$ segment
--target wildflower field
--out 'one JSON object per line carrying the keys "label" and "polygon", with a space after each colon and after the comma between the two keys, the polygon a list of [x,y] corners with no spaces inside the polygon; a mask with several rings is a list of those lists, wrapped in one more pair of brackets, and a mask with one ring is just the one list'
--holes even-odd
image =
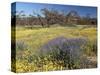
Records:
{"label": "wildflower field", "polygon": [[30,72],[35,71],[33,72],[47,71],[64,70],[78,69],[91,68],[96,68],[97,66],[97,28],[92,26],[82,25],[84,26],[78,25],[75,27],[65,27],[61,26],[45,28],[41,27],[32,28],[22,27],[16,27],[16,72]]}

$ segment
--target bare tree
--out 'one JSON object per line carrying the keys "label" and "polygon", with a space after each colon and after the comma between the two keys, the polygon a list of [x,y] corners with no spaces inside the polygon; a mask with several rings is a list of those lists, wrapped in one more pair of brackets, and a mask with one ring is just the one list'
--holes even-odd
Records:
{"label": "bare tree", "polygon": [[78,12],[73,10],[69,12],[66,17],[67,17],[67,20],[68,24],[77,24],[79,19],[80,19],[80,17],[78,13],[76,13]]}
{"label": "bare tree", "polygon": [[43,24],[42,18],[40,14],[36,13],[33,11],[33,12],[37,17],[39,21],[42,26],[43,28],[44,26],[44,22]]}
{"label": "bare tree", "polygon": [[19,25],[23,25],[24,21],[23,23],[24,18],[23,17],[25,16],[24,11],[20,11],[19,13],[17,10],[16,15],[16,24]]}
{"label": "bare tree", "polygon": [[64,14],[59,13],[57,10],[51,9],[52,10],[45,8],[41,10],[45,17],[48,27],[50,27],[50,25],[55,24],[64,24],[65,20],[65,18]]}

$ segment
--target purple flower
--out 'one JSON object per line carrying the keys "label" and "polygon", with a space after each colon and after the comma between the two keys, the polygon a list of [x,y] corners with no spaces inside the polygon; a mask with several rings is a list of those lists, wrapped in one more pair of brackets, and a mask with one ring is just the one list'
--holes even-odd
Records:
{"label": "purple flower", "polygon": [[86,39],[81,37],[82,38],[68,38],[62,37],[58,37],[56,38],[55,38],[51,40],[47,43],[42,46],[40,50],[40,53],[44,56],[48,57],[48,55],[49,55],[53,56],[48,60],[52,60],[53,58],[53,61],[59,61],[59,60],[64,62],[64,65],[66,65],[66,62],[69,66],[70,69],[72,67],[70,65],[76,64],[77,61],[78,63],[80,59],[80,62],[82,60],[81,57],[83,55],[83,51],[85,48],[87,41]]}
{"label": "purple flower", "polygon": [[[41,50],[41,52],[45,53],[45,54],[49,52],[51,52],[55,50],[57,51],[58,50],[62,50],[60,51],[66,52],[66,51],[72,55],[76,55],[80,52],[81,52],[83,48],[82,47],[83,45],[84,47],[86,43],[86,39],[84,38],[68,38],[62,37],[59,37],[55,38],[49,41],[49,42],[42,46],[40,50]],[[58,49],[57,50],[57,48],[58,48]],[[72,53],[74,54],[71,54]]]}

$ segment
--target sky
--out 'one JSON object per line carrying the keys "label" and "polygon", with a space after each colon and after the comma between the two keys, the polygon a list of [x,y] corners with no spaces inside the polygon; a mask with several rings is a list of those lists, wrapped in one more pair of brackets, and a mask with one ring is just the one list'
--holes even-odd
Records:
{"label": "sky", "polygon": [[[91,17],[96,18],[97,16],[97,7],[86,6],[82,6],[70,5],[66,5],[52,4],[45,4],[41,3],[43,4],[39,3],[29,3],[25,2],[27,3],[23,2],[16,2],[16,7],[16,11],[21,12],[19,11],[24,11],[24,14],[28,16],[29,14],[36,15],[32,12],[34,11],[34,12],[39,14],[42,15],[43,15],[41,11],[40,10],[44,8],[57,10],[58,11],[64,11],[65,13],[66,14],[72,10],[73,10],[77,11],[80,16],[86,16],[86,14],[90,14]],[[15,10],[14,7],[14,3],[12,6],[12,10]]]}

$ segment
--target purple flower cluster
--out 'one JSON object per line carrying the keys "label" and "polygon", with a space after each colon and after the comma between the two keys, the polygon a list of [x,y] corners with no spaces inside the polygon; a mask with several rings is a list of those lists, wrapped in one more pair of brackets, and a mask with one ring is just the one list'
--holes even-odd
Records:
{"label": "purple flower cluster", "polygon": [[[87,42],[85,38],[68,38],[62,37],[58,37],[56,38],[55,38],[51,40],[47,43],[41,47],[41,52],[46,53],[54,51],[52,50],[62,50],[60,51],[66,52],[66,51],[71,54],[72,52],[72,55],[76,56],[78,53],[81,54],[78,52],[81,52],[83,48],[81,47],[84,47],[86,43]],[[57,48],[58,48],[59,49],[57,49]]]}
{"label": "purple flower cluster", "polygon": [[49,56],[47,55],[51,55],[52,56],[50,60],[55,59],[52,61],[59,61],[59,60],[64,62],[64,65],[66,65],[66,62],[70,67],[68,68],[71,68],[70,64],[71,65],[75,65],[77,61],[78,63],[79,59],[81,62],[81,57],[83,53],[83,51],[85,48],[87,41],[86,39],[81,37],[82,38],[68,38],[62,37],[59,37],[55,38],[51,40],[47,43],[41,47],[40,51],[42,54],[43,55],[47,57]]}

